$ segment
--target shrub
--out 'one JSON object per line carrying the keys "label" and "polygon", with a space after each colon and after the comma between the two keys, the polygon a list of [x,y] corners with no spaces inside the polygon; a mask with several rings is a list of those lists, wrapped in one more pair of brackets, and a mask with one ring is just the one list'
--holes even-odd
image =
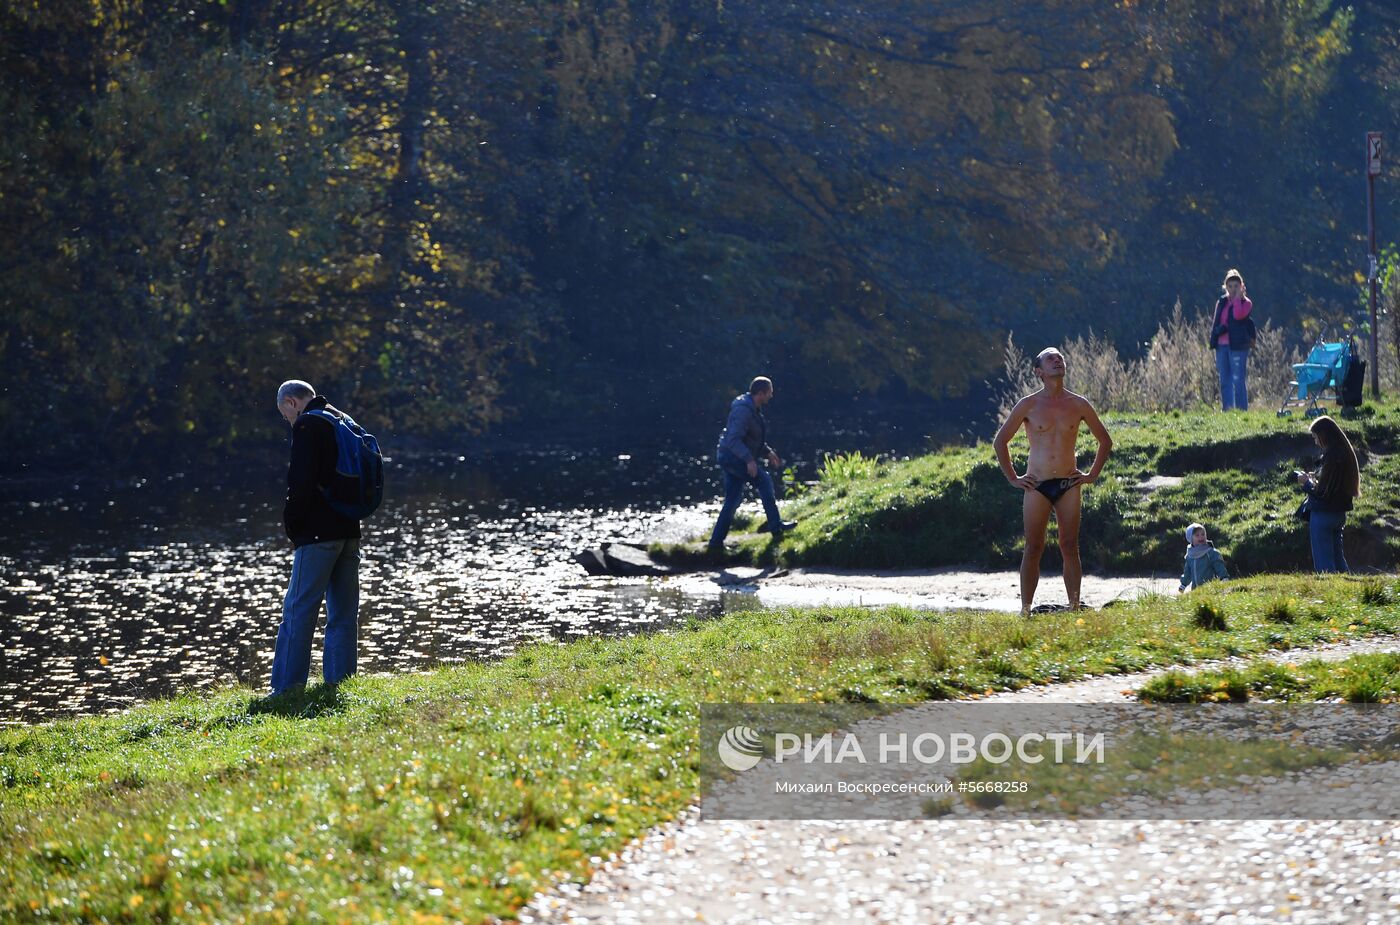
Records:
{"label": "shrub", "polygon": [[1226,669],[1220,673],[1207,699],[1217,701],[1244,702],[1249,700],[1251,686],[1246,676],[1236,669]]}
{"label": "shrub", "polygon": [[1151,680],[1138,691],[1137,697],[1140,701],[1169,703],[1245,702],[1249,699],[1251,686],[1247,677],[1235,668],[1217,672],[1189,673],[1172,671]]}
{"label": "shrub", "polygon": [[1373,579],[1363,583],[1360,592],[1360,601],[1364,604],[1376,606],[1383,606],[1392,602],[1394,590],[1387,582],[1381,580]]}
{"label": "shrub", "polygon": [[846,454],[825,454],[819,476],[821,482],[831,485],[864,481],[876,475],[877,459],[873,456],[867,457],[859,451]]}
{"label": "shrub", "polygon": [[953,656],[949,640],[945,632],[940,629],[930,629],[920,634],[919,647],[923,653],[927,665],[934,672],[947,671],[954,663]]}
{"label": "shrub", "polygon": [[1380,653],[1351,659],[1342,668],[1340,690],[1343,700],[1353,703],[1376,703],[1385,702],[1393,698],[1400,679],[1400,658],[1392,653]]}
{"label": "shrub", "polygon": [[1228,630],[1228,624],[1221,604],[1214,600],[1205,600],[1198,602],[1193,613],[1193,621],[1198,627],[1212,631],[1223,631]]}
{"label": "shrub", "polygon": [[1275,598],[1268,603],[1264,613],[1265,619],[1273,623],[1285,623],[1290,624],[1295,622],[1297,618],[1295,609],[1296,601],[1286,598]]}

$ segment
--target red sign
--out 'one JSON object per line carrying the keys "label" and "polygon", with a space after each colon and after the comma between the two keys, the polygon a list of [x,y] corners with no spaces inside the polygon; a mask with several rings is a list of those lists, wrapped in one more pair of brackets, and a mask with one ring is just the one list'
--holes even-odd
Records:
{"label": "red sign", "polygon": [[1366,137],[1367,163],[1367,175],[1373,177],[1381,174],[1381,159],[1382,137],[1380,132],[1367,132]]}

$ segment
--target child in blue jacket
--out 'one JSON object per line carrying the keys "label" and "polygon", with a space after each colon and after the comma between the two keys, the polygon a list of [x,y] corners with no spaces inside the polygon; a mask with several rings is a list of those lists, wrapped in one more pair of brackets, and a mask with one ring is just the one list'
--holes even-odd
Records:
{"label": "child in blue jacket", "polygon": [[1192,523],[1186,529],[1186,537],[1188,544],[1182,575],[1180,580],[1179,593],[1185,591],[1188,585],[1198,589],[1203,583],[1216,579],[1227,579],[1229,576],[1222,556],[1208,539],[1205,527],[1198,523]]}

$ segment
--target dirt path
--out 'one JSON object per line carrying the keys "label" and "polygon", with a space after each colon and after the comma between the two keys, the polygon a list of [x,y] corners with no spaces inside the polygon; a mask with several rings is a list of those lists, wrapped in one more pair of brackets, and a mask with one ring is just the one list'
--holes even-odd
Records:
{"label": "dirt path", "polygon": [[[693,809],[641,839],[602,867],[590,882],[539,895],[520,915],[524,923],[625,923],[682,922],[737,923],[989,923],[1066,922],[1375,923],[1400,921],[1400,822],[1304,821],[1037,822],[1024,820],[832,821],[701,821]],[[1123,699],[1159,670],[1018,691],[987,698],[1010,702],[1111,702]],[[1274,660],[1338,659],[1364,651],[1400,651],[1400,639],[1390,637],[1270,654]],[[1364,802],[1375,792],[1360,780],[1349,797]]]}

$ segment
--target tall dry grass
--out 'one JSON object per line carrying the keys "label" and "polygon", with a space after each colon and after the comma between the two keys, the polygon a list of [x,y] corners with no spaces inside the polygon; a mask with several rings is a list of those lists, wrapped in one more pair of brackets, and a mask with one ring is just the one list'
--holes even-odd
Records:
{"label": "tall dry grass", "polygon": [[1392,272],[1387,275],[1385,286],[1381,290],[1378,306],[1379,314],[1378,366],[1380,373],[1379,377],[1382,388],[1387,394],[1394,394],[1400,387],[1400,272]]}
{"label": "tall dry grass", "polygon": [[[1058,346],[1066,359],[1070,388],[1089,397],[1099,411],[1157,412],[1219,406],[1220,399],[1214,352],[1208,346],[1212,315],[1209,311],[1188,318],[1178,300],[1170,317],[1160,325],[1142,358],[1124,359],[1112,342],[1091,330],[1087,336],[1073,338]],[[1267,321],[1258,328],[1257,340],[1250,354],[1248,373],[1251,407],[1276,406],[1292,376],[1292,364],[1301,361],[1302,351],[1290,345],[1284,331]],[[1041,387],[1032,371],[1030,358],[1008,337],[1003,359],[1003,378],[997,391],[999,413],[1003,419],[1021,397]]]}

